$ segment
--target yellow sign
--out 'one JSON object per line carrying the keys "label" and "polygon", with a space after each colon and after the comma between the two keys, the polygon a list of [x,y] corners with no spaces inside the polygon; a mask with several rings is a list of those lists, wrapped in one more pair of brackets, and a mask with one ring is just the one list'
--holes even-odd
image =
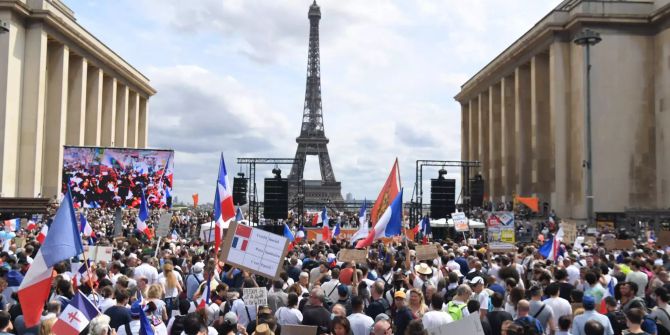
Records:
{"label": "yellow sign", "polygon": [[505,230],[501,230],[501,242],[514,244],[515,242],[515,231],[512,229],[503,229]]}

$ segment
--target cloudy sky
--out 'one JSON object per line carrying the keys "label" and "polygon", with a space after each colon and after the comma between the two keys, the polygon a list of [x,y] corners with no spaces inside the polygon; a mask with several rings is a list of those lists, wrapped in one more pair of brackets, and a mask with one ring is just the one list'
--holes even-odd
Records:
{"label": "cloudy sky", "polygon": [[[199,193],[201,202],[212,202],[220,152],[224,152],[229,172],[237,173],[236,157],[294,157],[303,109],[309,27],[307,12],[311,0],[65,0],[75,13],[79,23],[147,76],[158,92],[150,101],[149,146],[175,149],[175,193],[181,200],[190,202],[192,193]],[[560,0],[320,0],[322,18],[320,27],[322,92],[325,131],[331,142],[328,147],[336,178],[342,182],[343,196],[351,192],[356,199],[375,198],[389,171],[395,157],[399,158],[406,202],[410,199],[415,177],[414,168],[416,159],[460,160],[460,106],[452,99],[462,84],[557,5]],[[318,160],[308,160],[305,175],[309,179],[319,179]],[[271,176],[272,166],[259,166],[257,180],[260,187],[264,175]],[[424,170],[424,177],[436,177],[436,169]],[[449,170],[451,177],[457,177],[459,170]]]}

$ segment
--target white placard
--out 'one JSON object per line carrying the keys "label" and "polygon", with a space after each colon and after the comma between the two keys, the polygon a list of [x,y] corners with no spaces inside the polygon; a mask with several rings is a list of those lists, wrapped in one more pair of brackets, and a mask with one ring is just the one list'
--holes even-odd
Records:
{"label": "white placard", "polygon": [[469,231],[468,219],[465,214],[464,212],[456,212],[458,213],[453,213],[452,212],[451,217],[454,223],[455,230],[459,232]]}
{"label": "white placard", "polygon": [[166,237],[169,235],[170,231],[170,225],[173,213],[167,212],[162,214],[159,220],[158,224],[156,228],[156,236],[162,237]]}
{"label": "white placard", "polygon": [[278,277],[287,251],[288,244],[288,240],[283,236],[271,233],[258,228],[254,228],[233,222],[228,230],[222,248],[223,252],[222,257],[222,261],[270,278],[274,278]]}
{"label": "white placard", "polygon": [[477,314],[472,314],[467,316],[460,320],[446,324],[437,328],[427,330],[429,335],[441,335],[460,334],[479,335],[483,335],[485,334],[482,327],[479,315]]}
{"label": "white placard", "polygon": [[267,305],[267,290],[264,286],[259,288],[243,288],[243,300],[246,305],[250,305],[263,306]]}

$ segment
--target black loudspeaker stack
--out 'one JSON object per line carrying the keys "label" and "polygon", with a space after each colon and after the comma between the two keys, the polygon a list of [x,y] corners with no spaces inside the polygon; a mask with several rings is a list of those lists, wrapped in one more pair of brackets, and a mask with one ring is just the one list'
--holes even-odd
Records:
{"label": "black loudspeaker stack", "polygon": [[267,219],[287,219],[288,213],[288,180],[284,178],[266,178],[264,181],[264,217]]}
{"label": "black loudspeaker stack", "polygon": [[431,179],[431,205],[430,203],[431,218],[435,219],[448,218],[455,210],[455,179]]}
{"label": "black loudspeaker stack", "polygon": [[233,201],[236,206],[241,206],[247,204],[247,196],[246,198],[247,190],[247,179],[243,177],[235,177],[233,180]]}
{"label": "black loudspeaker stack", "polygon": [[470,187],[471,207],[482,207],[483,203],[484,195],[484,180],[481,178],[477,178],[470,180]]}

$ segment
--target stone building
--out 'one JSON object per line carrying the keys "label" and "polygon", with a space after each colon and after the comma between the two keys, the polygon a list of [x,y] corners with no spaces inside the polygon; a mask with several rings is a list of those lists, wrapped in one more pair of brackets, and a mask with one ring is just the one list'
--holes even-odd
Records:
{"label": "stone building", "polygon": [[157,92],[151,87],[147,78],[94,36],[77,23],[73,12],[59,0],[1,0],[0,5],[0,20],[7,26],[0,33],[0,197],[53,197],[58,194],[61,184],[63,145],[105,146],[143,148],[147,146],[148,114],[148,99]]}
{"label": "stone building", "polygon": [[584,47],[574,44],[572,39],[581,29],[589,28],[600,33],[603,41],[591,48],[592,136],[594,202],[594,212],[623,212],[629,209],[670,209],[670,132],[670,85],[670,0],[565,0],[464,84],[456,98],[462,108],[462,160],[480,160],[488,199],[494,201],[509,201],[514,194],[525,196],[534,195],[549,203],[561,217],[585,219],[584,181],[585,123],[585,66]]}

